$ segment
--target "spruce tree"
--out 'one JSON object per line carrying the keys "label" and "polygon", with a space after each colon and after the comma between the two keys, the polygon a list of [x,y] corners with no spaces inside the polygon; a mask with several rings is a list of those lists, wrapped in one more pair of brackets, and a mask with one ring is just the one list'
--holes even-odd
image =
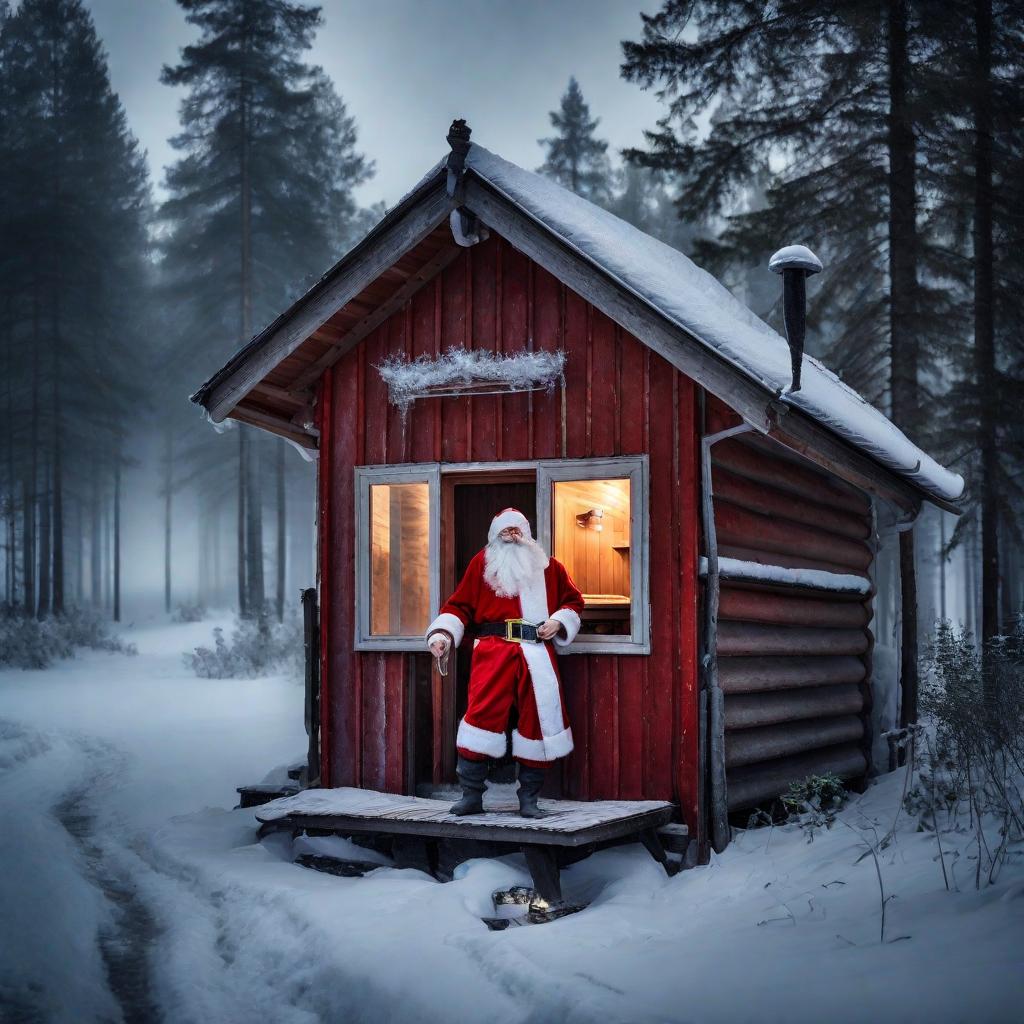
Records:
{"label": "spruce tree", "polygon": [[[320,23],[320,8],[277,0],[178,0],[189,22],[201,31],[197,42],[184,48],[177,66],[163,68],[163,82],[187,89],[180,111],[182,131],[172,142],[183,155],[167,174],[169,197],[160,214],[169,229],[163,252],[164,293],[175,323],[166,363],[189,367],[188,379],[179,378],[182,411],[166,428],[181,436],[194,419],[183,409],[189,386],[219,365],[340,256],[362,224],[351,190],[369,176],[373,168],[355,149],[355,126],[323,71],[300,60]],[[179,438],[174,448],[199,450],[199,459],[184,472],[202,489],[224,488],[226,464],[235,460],[238,598],[242,615],[258,616],[265,609],[262,472],[268,443],[249,427],[239,427],[234,444],[219,444],[211,436]],[[283,521],[285,487],[277,482],[278,518]],[[278,563],[285,559],[284,540],[279,530]],[[174,486],[175,473],[169,469],[164,487]],[[273,461],[278,476],[285,471],[283,459]]]}
{"label": "spruce tree", "polygon": [[[80,0],[26,0],[3,23],[0,47],[0,91],[3,105],[2,154],[4,235],[0,248],[0,274],[6,287],[0,313],[11,382],[6,411],[9,426],[7,487],[21,508],[21,531],[8,527],[9,544],[21,547],[21,602],[25,613],[43,616],[64,611],[69,592],[68,532],[95,487],[104,490],[113,483],[120,457],[115,439],[126,434],[129,417],[137,416],[144,396],[138,385],[147,281],[146,248],[148,189],[144,161],[109,83],[105,59],[89,14]],[[79,536],[73,550],[80,556],[84,540]]]}
{"label": "spruce tree", "polygon": [[545,162],[538,168],[538,172],[550,177],[565,187],[589,200],[602,205],[608,203],[611,197],[611,168],[607,153],[608,143],[595,137],[595,131],[601,119],[590,117],[590,111],[575,77],[570,77],[568,88],[561,100],[560,109],[549,113],[551,124],[557,134],[537,141],[548,149]]}

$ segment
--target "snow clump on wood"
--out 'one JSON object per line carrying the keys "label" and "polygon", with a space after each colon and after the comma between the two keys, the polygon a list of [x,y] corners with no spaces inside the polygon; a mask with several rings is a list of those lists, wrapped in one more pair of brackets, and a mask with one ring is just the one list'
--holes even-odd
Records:
{"label": "snow clump on wood", "polygon": [[424,354],[411,361],[395,356],[390,357],[376,367],[388,386],[390,401],[401,409],[403,417],[416,398],[540,390],[552,391],[557,383],[563,381],[565,355],[563,351],[523,351],[507,354],[498,354],[485,350],[468,350],[457,346],[435,357]]}

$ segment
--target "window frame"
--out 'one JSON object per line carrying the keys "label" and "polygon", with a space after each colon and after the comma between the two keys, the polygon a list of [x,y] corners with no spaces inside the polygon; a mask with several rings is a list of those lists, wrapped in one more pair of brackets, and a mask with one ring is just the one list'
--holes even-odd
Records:
{"label": "window frame", "polygon": [[630,551],[631,633],[606,636],[580,633],[572,644],[559,650],[560,656],[575,654],[650,654],[649,517],[649,463],[647,454],[642,455],[587,459],[542,460],[537,462],[537,506],[538,540],[546,552],[553,555],[552,522],[554,483],[579,480],[628,478],[630,482]]}
{"label": "window frame", "polygon": [[437,616],[440,604],[440,463],[354,466],[355,494],[355,530],[356,546],[354,564],[356,609],[353,650],[359,651],[427,652],[425,635],[374,635],[371,631],[370,571],[371,567],[370,517],[370,488],[375,485],[422,483],[428,484],[428,512],[430,519],[428,543],[428,563],[430,567],[428,624]]}

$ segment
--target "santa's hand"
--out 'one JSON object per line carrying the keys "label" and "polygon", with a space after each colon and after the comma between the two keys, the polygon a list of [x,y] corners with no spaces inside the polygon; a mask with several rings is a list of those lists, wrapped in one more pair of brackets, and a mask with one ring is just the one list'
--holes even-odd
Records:
{"label": "santa's hand", "polygon": [[543,640],[548,640],[557,635],[562,628],[562,624],[558,619],[550,618],[538,627],[537,632],[538,637]]}
{"label": "santa's hand", "polygon": [[450,645],[450,641],[445,635],[436,635],[429,641],[429,649],[434,656],[438,658],[442,657],[448,650]]}

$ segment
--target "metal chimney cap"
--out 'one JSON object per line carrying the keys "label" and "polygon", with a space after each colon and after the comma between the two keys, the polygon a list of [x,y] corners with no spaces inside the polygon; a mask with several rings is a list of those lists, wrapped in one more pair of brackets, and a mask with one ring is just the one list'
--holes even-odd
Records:
{"label": "metal chimney cap", "polygon": [[787,270],[802,270],[809,274],[821,273],[823,267],[822,263],[810,249],[802,245],[788,245],[775,252],[769,261],[769,269],[774,272],[780,274]]}

